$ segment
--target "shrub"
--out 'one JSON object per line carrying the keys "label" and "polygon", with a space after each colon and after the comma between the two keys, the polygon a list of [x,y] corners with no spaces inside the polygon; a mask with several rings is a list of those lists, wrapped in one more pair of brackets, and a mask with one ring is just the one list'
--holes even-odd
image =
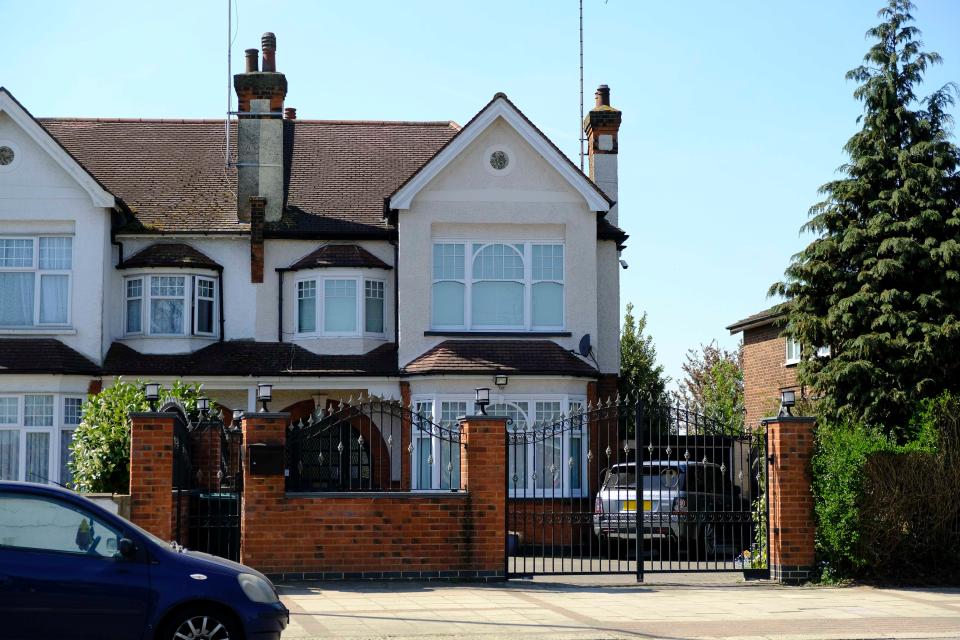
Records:
{"label": "shrub", "polygon": [[960,569],[960,509],[956,500],[960,484],[960,399],[946,395],[922,402],[909,427],[910,440],[905,444],[897,444],[881,430],[858,425],[822,424],[817,428],[817,446],[813,462],[813,487],[817,520],[817,552],[823,571],[822,579],[863,578],[883,581],[920,582],[948,577]]}
{"label": "shrub", "polygon": [[[143,381],[130,382],[118,377],[114,383],[97,394],[90,397],[84,405],[81,422],[75,431],[71,448],[73,453],[69,465],[72,472],[74,489],[84,492],[125,493],[129,492],[130,413],[147,411],[151,408],[144,395]],[[170,389],[161,388],[160,398],[178,400],[189,414],[196,410],[196,401],[201,395],[200,385],[176,381]]]}

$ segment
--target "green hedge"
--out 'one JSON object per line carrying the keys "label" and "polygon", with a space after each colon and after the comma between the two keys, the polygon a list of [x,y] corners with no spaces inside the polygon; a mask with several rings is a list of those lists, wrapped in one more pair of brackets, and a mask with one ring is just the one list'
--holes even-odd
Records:
{"label": "green hedge", "polygon": [[882,430],[856,425],[822,423],[818,425],[813,470],[813,488],[817,521],[817,551],[824,581],[832,581],[849,578],[859,578],[886,581],[939,581],[960,569],[960,502],[957,498],[960,487],[960,461],[958,455],[960,400],[946,395],[924,403],[907,429],[906,443],[897,443]]}

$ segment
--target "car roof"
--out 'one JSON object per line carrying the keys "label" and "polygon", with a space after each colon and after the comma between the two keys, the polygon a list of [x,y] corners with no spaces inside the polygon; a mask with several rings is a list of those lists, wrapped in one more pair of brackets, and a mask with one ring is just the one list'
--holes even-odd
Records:
{"label": "car roof", "polygon": [[0,481],[0,491],[11,491],[19,493],[26,493],[38,495],[63,496],[76,498],[77,494],[70,490],[53,485],[19,481]]}
{"label": "car roof", "polygon": [[[685,461],[667,460],[659,461],[656,460],[652,461],[644,461],[641,466],[648,467],[688,467],[692,466],[703,467],[712,467],[719,468],[720,465],[710,462],[705,463],[701,461]],[[636,462],[628,462],[611,465],[610,469],[625,468],[632,468],[636,466]]]}

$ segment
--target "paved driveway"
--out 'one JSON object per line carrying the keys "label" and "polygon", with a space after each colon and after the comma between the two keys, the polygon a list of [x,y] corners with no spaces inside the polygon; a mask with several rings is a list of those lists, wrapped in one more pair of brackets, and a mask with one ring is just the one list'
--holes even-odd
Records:
{"label": "paved driveway", "polygon": [[565,578],[562,582],[528,581],[488,584],[453,584],[440,582],[342,583],[310,583],[281,585],[283,600],[291,609],[291,623],[283,638],[476,638],[485,640],[541,637],[553,640],[592,638],[909,638],[960,637],[960,589],[936,590],[877,589],[868,587],[829,588],[813,587],[789,588],[768,584],[735,582],[736,578],[711,576],[652,580],[643,584],[610,578],[605,580]]}

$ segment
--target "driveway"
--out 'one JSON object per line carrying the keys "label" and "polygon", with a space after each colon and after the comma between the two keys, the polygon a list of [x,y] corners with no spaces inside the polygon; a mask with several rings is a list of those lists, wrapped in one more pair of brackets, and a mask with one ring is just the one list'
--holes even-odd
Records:
{"label": "driveway", "polygon": [[281,585],[282,598],[291,611],[291,622],[283,638],[476,638],[485,640],[544,637],[552,640],[602,638],[925,638],[960,637],[960,589],[880,589],[868,587],[784,587],[767,583],[745,583],[733,576],[703,575],[678,578],[651,577],[643,584],[613,578],[513,581],[507,583],[473,584],[436,582],[306,583]]}

